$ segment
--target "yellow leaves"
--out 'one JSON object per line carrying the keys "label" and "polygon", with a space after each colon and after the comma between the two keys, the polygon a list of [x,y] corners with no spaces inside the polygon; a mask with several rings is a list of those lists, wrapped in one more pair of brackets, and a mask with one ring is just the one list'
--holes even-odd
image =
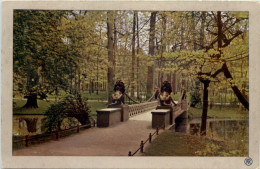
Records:
{"label": "yellow leaves", "polygon": [[244,18],[248,18],[249,13],[248,12],[240,11],[238,12],[229,12],[231,15],[238,19]]}
{"label": "yellow leaves", "polygon": [[154,65],[154,61],[148,61],[147,64],[147,66],[153,66]]}

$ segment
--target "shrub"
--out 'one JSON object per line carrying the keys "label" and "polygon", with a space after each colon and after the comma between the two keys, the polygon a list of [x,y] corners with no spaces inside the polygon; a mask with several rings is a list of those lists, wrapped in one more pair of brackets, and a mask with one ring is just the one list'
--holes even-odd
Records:
{"label": "shrub", "polygon": [[195,85],[194,89],[190,92],[191,98],[191,107],[195,107],[197,104],[201,103],[201,95],[200,90],[199,86],[200,88],[200,83],[199,81],[195,81]]}
{"label": "shrub", "polygon": [[90,118],[89,113],[90,115],[90,109],[88,105],[87,104],[86,100],[83,100],[80,95],[75,96],[69,95],[59,102],[55,104],[52,104],[48,110],[44,112],[46,117],[45,120],[45,128],[49,131],[60,130],[62,126],[62,122],[65,121],[68,123],[76,125],[75,124],[75,117],[82,125],[91,123],[90,122]]}

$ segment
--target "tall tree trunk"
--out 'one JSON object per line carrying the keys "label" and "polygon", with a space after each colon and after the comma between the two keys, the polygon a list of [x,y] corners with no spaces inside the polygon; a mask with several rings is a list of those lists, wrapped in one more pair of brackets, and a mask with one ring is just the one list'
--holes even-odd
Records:
{"label": "tall tree trunk", "polygon": [[201,136],[205,136],[206,134],[206,124],[207,120],[208,104],[208,89],[210,81],[208,80],[205,80],[201,81],[203,84],[203,109],[201,123],[201,129],[200,134]]}
{"label": "tall tree trunk", "polygon": [[133,17],[133,25],[132,32],[133,30],[132,43],[132,63],[131,78],[131,95],[133,98],[134,94],[134,87],[135,77],[134,79],[135,74],[134,71],[135,71],[134,67],[135,69],[135,59],[136,61],[135,52],[135,40],[136,32],[135,34],[136,22],[136,12],[134,12]]}
{"label": "tall tree trunk", "polygon": [[193,46],[193,50],[197,51],[195,50],[197,50],[196,35],[196,29],[195,25],[196,27],[195,22],[195,12],[192,12],[192,32]]}
{"label": "tall tree trunk", "polygon": [[[238,88],[236,85],[231,84],[231,87],[233,91],[237,97],[238,99],[244,107],[248,110],[249,110],[249,103],[248,101],[242,93]],[[224,63],[222,69],[226,78],[229,79],[233,79],[233,78],[226,64],[227,63]]]}
{"label": "tall tree trunk", "polygon": [[78,93],[80,93],[81,89],[81,72],[79,67],[78,74]]}
{"label": "tall tree trunk", "polygon": [[108,97],[108,102],[111,103],[112,101],[111,94],[112,96],[113,91],[115,75],[114,69],[115,65],[115,60],[113,54],[114,54],[113,41],[113,19],[112,14],[114,14],[110,11],[108,12],[107,13],[107,33],[108,43],[107,47],[108,55],[108,69],[107,73],[108,85],[107,89]]}
{"label": "tall tree trunk", "polygon": [[218,50],[220,51],[222,47],[222,38],[223,40],[222,35],[223,37],[222,26],[223,26],[221,18],[221,13],[219,10],[217,13],[217,19],[218,33]]}
{"label": "tall tree trunk", "polygon": [[167,76],[167,80],[170,84],[171,82],[171,75],[172,77],[171,73],[168,73]]}
{"label": "tall tree trunk", "polygon": [[[139,94],[140,90],[140,81],[139,68],[140,60],[139,62],[139,57],[137,57],[137,99],[140,99],[140,92]],[[137,55],[139,54],[140,46],[139,31],[139,23],[138,14],[137,12],[136,19],[137,33]]]}
{"label": "tall tree trunk", "polygon": [[[200,135],[206,135],[206,123],[207,119],[208,103],[208,90],[209,82],[205,81],[204,83],[201,79],[198,79],[202,82],[203,86],[203,98],[202,100],[203,108],[201,120],[201,128]],[[200,33],[200,45],[203,46],[204,46],[204,38],[205,34],[204,33],[205,25],[205,21],[206,17],[205,12],[202,12],[201,18],[202,17]]]}
{"label": "tall tree trunk", "polygon": [[[153,56],[154,54],[154,48],[155,44],[154,46],[155,33],[155,29],[156,13],[158,12],[152,12],[151,14],[150,21],[150,25],[149,42],[149,55]],[[152,66],[148,66],[148,70],[147,83],[147,98],[151,97],[153,93],[153,84],[154,69],[153,64]]]}
{"label": "tall tree trunk", "polygon": [[176,87],[176,71],[173,72],[172,83],[172,89],[174,94],[178,93],[177,92]]}
{"label": "tall tree trunk", "polygon": [[72,93],[76,94],[77,92],[77,71],[76,73],[77,69],[75,67],[75,71],[74,84],[74,92]]}
{"label": "tall tree trunk", "polygon": [[200,37],[199,39],[200,41],[200,45],[201,47],[204,46],[204,36],[205,38],[204,34],[205,24],[206,16],[206,12],[202,12],[201,17],[202,21],[201,22]]}

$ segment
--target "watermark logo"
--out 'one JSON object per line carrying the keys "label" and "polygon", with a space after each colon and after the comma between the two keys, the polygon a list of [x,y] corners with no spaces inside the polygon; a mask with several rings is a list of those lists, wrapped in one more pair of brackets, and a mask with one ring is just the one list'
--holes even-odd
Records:
{"label": "watermark logo", "polygon": [[246,159],[245,157],[244,163],[248,166],[252,165],[253,163],[253,162],[252,158],[248,157]]}

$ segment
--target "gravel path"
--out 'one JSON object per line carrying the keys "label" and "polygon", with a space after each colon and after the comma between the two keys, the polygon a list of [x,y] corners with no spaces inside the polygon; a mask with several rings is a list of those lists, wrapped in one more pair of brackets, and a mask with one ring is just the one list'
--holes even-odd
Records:
{"label": "gravel path", "polygon": [[150,111],[138,115],[131,118],[126,122],[122,122],[107,128],[92,128],[70,136],[62,138],[58,141],[52,141],[22,149],[13,151],[13,156],[127,156],[129,151],[133,152],[139,148],[141,140],[145,141],[148,137],[149,133],[152,133],[156,130],[151,128],[151,122],[152,116]]}

